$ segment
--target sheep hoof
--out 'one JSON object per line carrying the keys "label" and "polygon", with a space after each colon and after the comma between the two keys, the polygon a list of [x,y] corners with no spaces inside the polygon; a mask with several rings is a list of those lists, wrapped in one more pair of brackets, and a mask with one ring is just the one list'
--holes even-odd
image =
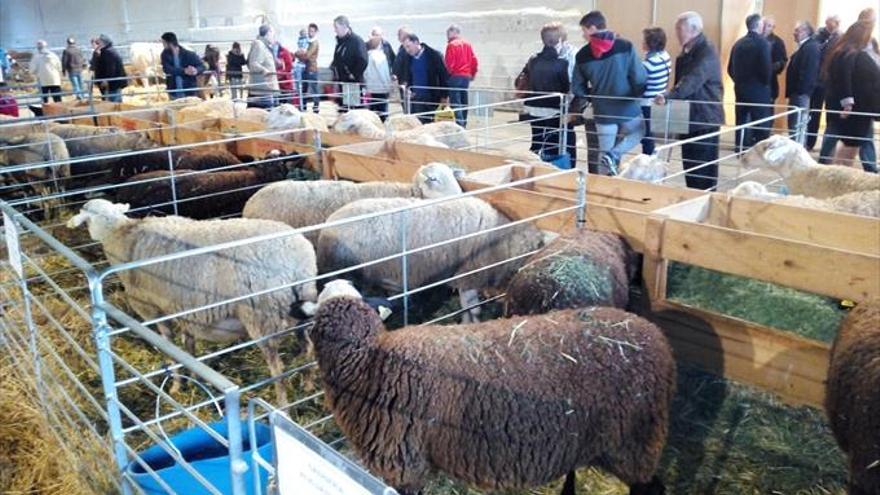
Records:
{"label": "sheep hoof", "polygon": [[568,472],[566,476],[561,495],[576,495],[576,475],[574,470]]}
{"label": "sheep hoof", "polygon": [[665,495],[665,487],[658,477],[654,476],[648,483],[637,483],[630,485],[630,495]]}

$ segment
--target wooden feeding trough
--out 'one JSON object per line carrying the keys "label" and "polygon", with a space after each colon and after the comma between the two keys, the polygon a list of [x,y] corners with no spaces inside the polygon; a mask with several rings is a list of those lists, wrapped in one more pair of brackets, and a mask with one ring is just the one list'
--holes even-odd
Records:
{"label": "wooden feeding trough", "polygon": [[[668,300],[665,293],[668,263],[676,261],[728,274],[757,279],[834,298],[861,301],[880,295],[880,220],[832,212],[803,209],[730,196],[600,176],[587,175],[585,227],[622,234],[636,251],[644,254],[643,276],[649,297],[641,311],[664,328],[679,360],[769,391],[789,403],[822,406],[830,345],[780,330]],[[503,164],[503,157],[407,144],[366,143],[327,150],[327,176],[359,181],[372,180],[409,181],[419,166],[434,160],[458,165],[470,171],[460,183],[468,191],[558,172],[554,167]],[[512,218],[526,218],[577,204],[577,174],[571,174],[479,196]],[[542,218],[536,223],[543,229],[559,232],[575,227],[576,211]]]}
{"label": "wooden feeding trough", "polygon": [[119,103],[99,101],[87,102],[72,101],[70,102],[44,103],[42,106],[44,116],[49,117],[69,117],[70,123],[80,125],[86,125],[107,126],[111,125],[109,118],[109,113],[129,109],[130,106]]}

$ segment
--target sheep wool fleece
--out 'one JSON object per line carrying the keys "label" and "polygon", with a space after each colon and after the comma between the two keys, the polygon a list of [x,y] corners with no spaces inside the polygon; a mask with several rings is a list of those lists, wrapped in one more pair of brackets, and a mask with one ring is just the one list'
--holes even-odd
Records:
{"label": "sheep wool fleece", "polygon": [[340,427],[368,467],[398,489],[417,491],[430,471],[440,471],[481,489],[496,490],[546,484],[585,464],[602,467],[629,484],[646,482],[654,476],[667,435],[669,409],[675,386],[675,365],[670,348],[660,329],[645,320],[614,308],[588,308],[458,326],[411,326],[388,333],[373,309],[357,298],[338,297],[321,304],[311,333],[329,404]]}

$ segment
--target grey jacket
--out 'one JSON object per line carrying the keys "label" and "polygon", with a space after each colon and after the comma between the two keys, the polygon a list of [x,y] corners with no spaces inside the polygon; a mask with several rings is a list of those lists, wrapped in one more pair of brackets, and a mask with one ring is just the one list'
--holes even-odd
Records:
{"label": "grey jacket", "polygon": [[[621,123],[641,116],[640,102],[636,99],[644,93],[647,77],[645,69],[633,45],[627,39],[604,40],[610,47],[606,52],[590,46],[594,41],[583,47],[576,55],[572,86],[572,92],[577,97],[592,97],[595,122],[604,124]],[[622,98],[600,98],[604,96]]]}
{"label": "grey jacket", "polygon": [[667,98],[673,99],[706,102],[712,103],[691,103],[690,110],[691,131],[696,132],[701,129],[712,128],[724,123],[723,94],[723,89],[720,60],[714,46],[701,33],[693,42],[688,50],[683,52],[676,58],[675,67],[675,83],[673,89],[667,94]]}

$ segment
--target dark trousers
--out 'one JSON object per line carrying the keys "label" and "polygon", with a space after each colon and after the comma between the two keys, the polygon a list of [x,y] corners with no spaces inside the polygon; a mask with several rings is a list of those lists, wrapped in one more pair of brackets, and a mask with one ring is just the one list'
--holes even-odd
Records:
{"label": "dark trousers", "polygon": [[[736,131],[736,148],[739,153],[745,148],[750,148],[758,142],[768,138],[770,133],[770,129],[772,122],[768,121],[758,125]],[[772,108],[768,106],[752,106],[756,103],[737,100],[736,107],[736,126],[747,124],[772,116]]]}
{"label": "dark trousers", "polygon": [[468,89],[470,82],[469,78],[462,76],[451,76],[448,80],[450,106],[455,109],[456,123],[462,127],[466,127],[467,123],[468,112],[466,108],[462,108],[468,106]]}
{"label": "dark trousers", "polygon": [[247,107],[251,107],[269,109],[273,108],[275,106],[275,102],[276,96],[270,93],[266,94],[267,93],[249,93],[247,100]]}
{"label": "dark trousers", "polygon": [[[711,137],[683,145],[681,150],[683,167],[686,171],[709,162],[714,162],[713,164],[702,168],[692,173],[686,173],[686,181],[687,187],[702,190],[706,190],[716,187],[718,175],[719,139],[717,134]],[[719,127],[714,126],[701,128],[688,135],[680,136],[682,140],[717,132]]]}
{"label": "dark trousers", "polygon": [[560,155],[560,116],[542,117],[528,116],[531,129],[532,141],[529,150],[543,157],[554,157]]}
{"label": "dark trousers", "polygon": [[[416,114],[421,114],[427,112],[436,112],[439,103],[435,102],[425,101],[418,96],[420,95],[413,95],[411,103],[411,113]],[[424,115],[418,115],[418,119],[425,125],[434,121],[434,113],[429,113]]]}
{"label": "dark trousers", "polygon": [[822,112],[824,104],[824,88],[820,87],[817,87],[812,94],[810,98],[810,110],[811,108],[810,119],[807,128],[806,149],[812,152],[818,140],[818,134]]}
{"label": "dark trousers", "polygon": [[42,99],[43,103],[48,103],[50,93],[54,102],[62,102],[61,91],[61,87],[57,85],[52,86],[41,86]]}
{"label": "dark trousers", "polygon": [[316,114],[319,110],[320,102],[320,96],[317,82],[319,73],[315,72],[304,71],[302,88],[304,93],[301,97],[300,102],[301,108],[304,112],[308,106],[308,99],[310,98],[313,103],[313,110]]}
{"label": "dark trousers", "polygon": [[386,120],[388,112],[388,101],[389,93],[370,93],[368,101],[367,108],[378,114],[383,122]]}
{"label": "dark trousers", "polygon": [[[584,121],[584,124],[586,136],[587,152],[587,163],[589,173],[596,174],[600,174],[600,165],[599,160],[600,156],[598,135],[594,120],[591,119]],[[604,171],[601,175],[610,175],[610,171]]]}
{"label": "dark trousers", "polygon": [[651,120],[651,106],[643,106],[641,107],[645,122],[645,133],[644,137],[641,141],[642,151],[643,154],[650,155],[654,153],[655,147],[655,142],[651,134],[650,120]]}

